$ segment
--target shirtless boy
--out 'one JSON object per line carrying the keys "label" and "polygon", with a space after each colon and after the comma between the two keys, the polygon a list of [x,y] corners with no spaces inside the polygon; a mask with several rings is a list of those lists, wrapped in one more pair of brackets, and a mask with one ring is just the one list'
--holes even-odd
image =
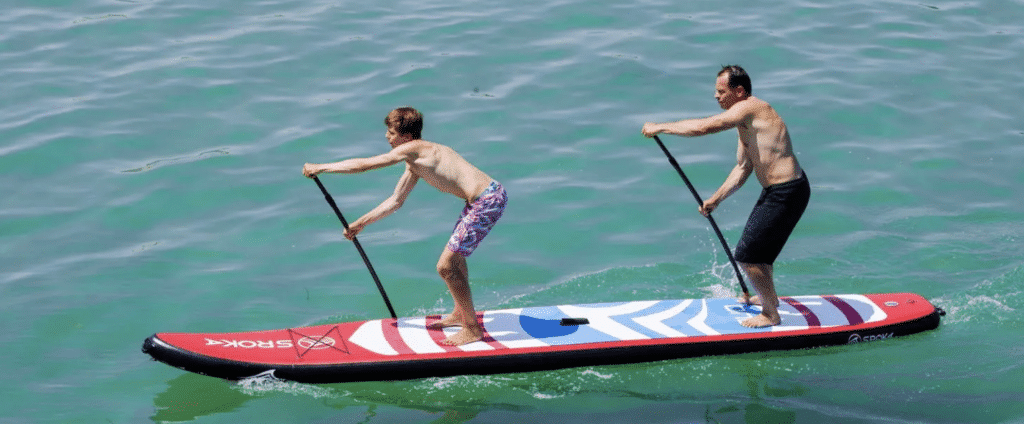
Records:
{"label": "shirtless boy", "polygon": [[305,163],[302,174],[310,178],[320,173],[358,173],[405,162],[405,169],[392,195],[378,206],[350,224],[345,236],[351,240],[368,225],[377,221],[400,208],[420,178],[439,190],[464,200],[466,204],[452,234],[437,264],[437,271],[446,284],[456,304],[450,315],[431,325],[431,328],[462,326],[459,331],[441,342],[447,345],[457,346],[483,339],[483,328],[477,319],[468,282],[468,271],[466,259],[488,233],[503,213],[507,199],[504,188],[486,174],[468,162],[450,147],[421,139],[423,120],[421,112],[409,107],[401,107],[390,112],[384,121],[387,128],[386,137],[392,148],[390,152],[368,158],[355,158],[333,163],[321,164]]}
{"label": "shirtless boy", "polygon": [[759,295],[752,298],[744,297],[740,302],[762,304],[762,313],[741,322],[746,327],[765,327],[780,324],[779,301],[773,282],[773,264],[808,204],[810,193],[809,183],[794,154],[787,128],[783,120],[769,104],[751,94],[750,78],[740,66],[730,65],[721,69],[716,80],[715,97],[724,112],[711,117],[666,123],[645,123],[641,131],[647,138],[662,133],[691,137],[715,133],[735,127],[739,135],[736,165],[718,190],[698,208],[706,217],[726,198],[740,188],[752,172],[756,176],[763,190],[747,222],[734,256],[747,274]]}

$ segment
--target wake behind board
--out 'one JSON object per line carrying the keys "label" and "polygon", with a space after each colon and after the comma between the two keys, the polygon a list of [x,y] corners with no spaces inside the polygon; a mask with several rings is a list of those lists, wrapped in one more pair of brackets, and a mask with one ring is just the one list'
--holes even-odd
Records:
{"label": "wake behind board", "polygon": [[263,331],[223,333],[157,333],[145,340],[142,350],[157,360],[188,371],[231,380],[263,374],[295,382],[322,383],[399,380],[469,374],[490,374],[544,370],[597,365],[632,363],[701,356],[817,347],[888,339],[937,328],[942,311],[917,294],[889,294],[781,297],[782,325],[754,330],[740,325],[741,321],[760,312],[759,307],[742,305],[728,298],[620,302],[520,308],[480,312],[486,333],[483,340],[452,348],[439,342],[459,329],[426,329],[438,316],[372,320]]}

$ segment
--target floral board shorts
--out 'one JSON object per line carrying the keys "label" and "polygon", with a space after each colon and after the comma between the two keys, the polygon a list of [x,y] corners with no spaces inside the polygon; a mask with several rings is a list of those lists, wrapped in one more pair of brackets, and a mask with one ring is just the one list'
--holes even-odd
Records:
{"label": "floral board shorts", "polygon": [[464,257],[470,256],[475,249],[503,214],[507,201],[507,195],[505,190],[497,181],[492,181],[490,185],[475,199],[471,202],[467,202],[449,240],[447,244],[448,249]]}

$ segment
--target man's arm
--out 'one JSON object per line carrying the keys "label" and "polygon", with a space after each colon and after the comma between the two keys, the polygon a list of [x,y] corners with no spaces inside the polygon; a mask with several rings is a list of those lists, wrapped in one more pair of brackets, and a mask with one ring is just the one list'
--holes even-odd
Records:
{"label": "man's arm", "polygon": [[345,232],[345,237],[351,240],[364,228],[368,225],[377,221],[391,214],[402,206],[419,179],[417,175],[411,171],[411,167],[407,165],[405,171],[399,180],[392,195],[378,206],[361,217],[349,225],[349,227]]}
{"label": "man's arm", "polygon": [[737,154],[737,164],[730,173],[721,187],[699,207],[700,213],[707,216],[725,199],[732,194],[742,186],[751,174],[753,170],[753,164],[749,159],[746,152],[746,146],[740,139]]}
{"label": "man's arm", "polygon": [[731,108],[719,114],[710,117],[694,119],[688,119],[675,122],[663,123],[656,123],[648,122],[643,126],[642,133],[647,137],[652,137],[660,133],[691,137],[700,136],[715,133],[738,126],[749,116],[749,109],[742,104],[736,104]]}
{"label": "man's arm", "polygon": [[307,177],[311,178],[320,173],[341,173],[350,174],[363,172],[384,167],[390,166],[403,161],[411,161],[417,158],[418,151],[413,145],[405,144],[386,153],[368,158],[354,158],[332,163],[322,164],[306,163],[303,168],[303,174]]}

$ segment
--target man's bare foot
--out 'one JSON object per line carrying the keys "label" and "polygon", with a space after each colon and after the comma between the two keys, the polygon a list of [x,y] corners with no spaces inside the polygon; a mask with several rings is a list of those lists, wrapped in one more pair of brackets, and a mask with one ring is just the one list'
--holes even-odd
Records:
{"label": "man's bare foot", "polygon": [[736,300],[740,303],[748,305],[762,305],[759,295],[749,296],[742,296]]}
{"label": "man's bare foot", "polygon": [[478,327],[465,326],[455,334],[450,336],[441,342],[441,344],[452,346],[458,346],[481,340],[483,337],[482,329]]}
{"label": "man's bare foot", "polygon": [[463,326],[463,322],[453,313],[441,319],[426,326],[426,328],[431,329],[436,329],[459,326]]}
{"label": "man's bare foot", "polygon": [[781,318],[777,316],[773,318],[771,318],[762,313],[756,316],[750,318],[742,322],[741,321],[741,325],[751,328],[760,328],[772,326],[777,325],[781,323]]}

